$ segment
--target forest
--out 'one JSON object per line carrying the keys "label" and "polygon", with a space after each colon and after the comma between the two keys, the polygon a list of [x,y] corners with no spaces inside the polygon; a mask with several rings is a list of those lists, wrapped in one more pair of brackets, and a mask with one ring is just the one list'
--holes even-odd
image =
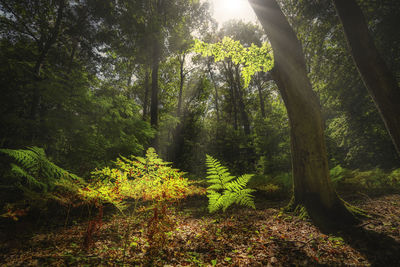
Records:
{"label": "forest", "polygon": [[400,41],[400,2],[395,0],[38,0],[0,0],[0,266],[400,266]]}

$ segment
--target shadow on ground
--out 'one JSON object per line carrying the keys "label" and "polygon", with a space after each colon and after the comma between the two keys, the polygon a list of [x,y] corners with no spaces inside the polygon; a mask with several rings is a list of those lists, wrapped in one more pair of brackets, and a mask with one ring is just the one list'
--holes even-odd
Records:
{"label": "shadow on ground", "polygon": [[340,234],[347,244],[364,255],[367,260],[369,261],[372,266],[400,266],[400,243],[393,238],[385,234],[362,228],[354,228],[348,231],[342,232]]}

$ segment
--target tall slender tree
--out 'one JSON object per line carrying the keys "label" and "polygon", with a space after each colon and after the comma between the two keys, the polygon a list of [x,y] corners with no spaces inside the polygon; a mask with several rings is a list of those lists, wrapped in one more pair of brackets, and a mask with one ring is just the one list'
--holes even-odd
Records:
{"label": "tall slender tree", "polygon": [[332,185],[329,175],[326,147],[324,137],[323,124],[318,97],[313,91],[307,73],[302,47],[295,33],[275,0],[249,0],[271,43],[274,55],[274,63],[273,76],[283,99],[288,112],[290,128],[293,178],[294,182],[294,191],[293,206],[304,205],[309,215],[317,226],[325,230],[337,229],[344,224],[353,224],[357,221],[337,195]]}
{"label": "tall slender tree", "polygon": [[366,22],[361,9],[354,0],[333,0],[344,30],[350,52],[364,83],[372,97],[379,111],[399,155],[400,155],[400,89],[395,78],[380,55],[369,32]]}
{"label": "tall slender tree", "polygon": [[211,67],[211,61],[210,63],[211,58],[209,59],[208,59],[206,64],[207,66],[207,70],[209,74],[211,80],[213,84],[215,93],[214,97],[216,113],[217,118],[217,122],[219,122],[220,118],[219,112],[220,114],[219,107],[219,92],[218,86],[215,79],[213,71]]}

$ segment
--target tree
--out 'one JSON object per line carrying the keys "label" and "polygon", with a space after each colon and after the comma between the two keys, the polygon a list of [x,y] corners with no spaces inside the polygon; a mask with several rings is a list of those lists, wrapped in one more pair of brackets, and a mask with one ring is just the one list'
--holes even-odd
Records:
{"label": "tree", "polygon": [[288,112],[290,128],[293,178],[294,182],[294,194],[292,202],[292,206],[303,205],[316,225],[322,229],[329,230],[338,228],[345,224],[353,224],[357,221],[337,195],[330,180],[326,148],[324,137],[324,131],[319,102],[317,95],[313,92],[311,84],[307,76],[306,64],[301,45],[295,33],[275,0],[249,0],[271,43],[274,54],[274,67],[272,74],[281,94]]}
{"label": "tree", "polygon": [[[133,97],[127,93],[127,81],[132,73],[131,57],[117,57],[115,51],[122,52],[109,44],[114,37],[115,31],[113,1],[107,1],[46,1],[42,0],[32,1],[0,1],[0,61],[5,63],[0,68],[0,86],[2,90],[0,101],[0,124],[5,126],[0,128],[0,141],[2,147],[22,147],[35,145],[45,147],[48,154],[57,164],[81,174],[87,174],[92,169],[119,155],[136,154],[141,153],[149,138],[154,135],[148,124],[139,118],[140,110]],[[39,93],[39,102],[32,101],[35,97],[37,89]],[[36,102],[34,116],[32,117],[32,102]],[[115,39],[114,44],[121,39]]]}
{"label": "tree", "polygon": [[[197,40],[194,47],[194,50],[203,54],[203,56],[214,56],[215,62],[222,61],[226,82],[229,88],[227,100],[224,104],[227,104],[228,118],[231,118],[232,108],[234,113],[234,121],[232,127],[229,123],[225,126],[231,126],[233,129],[226,128],[217,132],[220,134],[215,141],[219,143],[223,142],[224,150],[226,149],[226,146],[231,146],[231,152],[228,152],[225,158],[230,158],[232,163],[238,167],[238,171],[245,169],[254,169],[254,165],[255,153],[253,152],[252,141],[253,136],[249,136],[250,128],[250,120],[242,118],[243,131],[238,131],[237,115],[236,103],[239,102],[239,113],[241,109],[244,111],[244,100],[234,100],[231,98],[240,98],[244,99],[243,95],[239,95],[249,86],[252,76],[259,71],[268,71],[272,68],[271,50],[269,45],[265,41],[260,47],[252,43],[250,46],[246,47],[239,41],[234,40],[229,37],[225,36],[222,41],[214,44],[210,44]],[[240,101],[243,101],[241,106]]]}
{"label": "tree", "polygon": [[[223,72],[226,78],[226,81],[230,88],[231,104],[233,108],[234,122],[234,127],[237,131],[239,121],[245,135],[250,136],[250,117],[247,105],[247,93],[243,85],[243,80],[241,79],[242,63],[233,63],[228,59],[223,62],[224,71]],[[251,23],[245,23],[241,21],[232,20],[225,23],[219,33],[219,38],[222,38],[226,36],[238,41],[245,47],[249,47],[253,44],[259,46],[261,45],[263,35],[262,31],[258,26]],[[237,119],[239,114],[239,120]]]}
{"label": "tree", "polygon": [[[395,168],[399,165],[400,161],[392,141],[378,111],[362,81],[350,55],[333,3],[329,1],[307,1],[281,0],[280,3],[282,8],[303,46],[309,77],[314,89],[319,96],[322,104],[322,115],[326,126],[325,134],[330,167],[338,165],[353,169],[357,168],[366,169],[378,166],[385,169]],[[367,11],[368,21],[377,45],[393,71],[399,70],[399,53],[395,48],[400,35],[394,31],[393,20],[398,20],[400,12],[392,8],[396,1],[390,0],[383,2],[364,1]]]}
{"label": "tree", "polygon": [[[30,117],[34,121],[37,117],[40,104],[41,94],[41,86],[40,86],[42,67],[50,50],[57,40],[60,30],[66,7],[65,0],[59,0],[56,5],[56,1],[52,4],[48,5],[42,1],[38,1],[35,5],[24,2],[20,3],[13,1],[0,1],[0,5],[2,12],[2,24],[6,25],[16,32],[27,37],[29,39],[35,41],[36,51],[37,55],[32,69],[33,77],[36,82],[33,89],[30,112]],[[28,12],[36,15],[36,19],[39,25],[38,27],[27,14]],[[21,9],[27,13],[20,12]],[[49,22],[53,19],[53,23]],[[42,7],[43,10],[39,11]]]}
{"label": "tree", "polygon": [[370,34],[361,9],[354,0],[333,0],[338,14],[340,18],[351,54],[365,85],[369,91],[385,123],[387,129],[392,139],[398,153],[400,156],[400,89],[397,82],[379,53]]}

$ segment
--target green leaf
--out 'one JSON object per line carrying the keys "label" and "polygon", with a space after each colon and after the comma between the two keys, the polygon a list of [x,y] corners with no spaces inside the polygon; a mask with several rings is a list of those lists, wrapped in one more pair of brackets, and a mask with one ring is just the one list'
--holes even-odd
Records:
{"label": "green leaf", "polygon": [[203,42],[199,40],[195,40],[192,50],[197,53],[200,53],[203,57],[213,56],[215,61],[216,62],[224,60],[229,57],[235,64],[241,64],[241,74],[244,81],[244,86],[248,87],[253,76],[257,72],[262,71],[267,72],[272,69],[274,60],[271,46],[265,42],[259,47],[253,44],[249,47],[245,47],[239,42],[225,36],[221,42],[211,44]]}

